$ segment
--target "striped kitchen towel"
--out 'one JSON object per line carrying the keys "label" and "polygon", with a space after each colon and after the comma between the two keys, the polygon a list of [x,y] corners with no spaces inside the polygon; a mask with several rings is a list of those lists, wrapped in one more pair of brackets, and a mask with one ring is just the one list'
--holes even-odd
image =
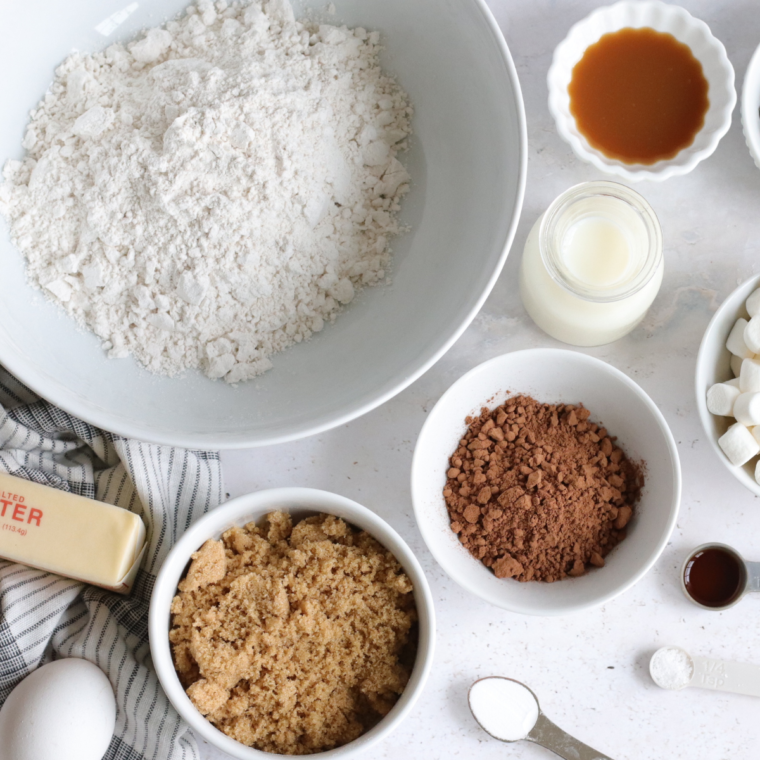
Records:
{"label": "striped kitchen towel", "polygon": [[148,530],[148,547],[132,594],[126,597],[0,559],[0,706],[17,683],[41,664],[56,658],[77,657],[91,660],[107,674],[114,688],[118,706],[115,735],[103,760],[197,760],[199,753],[194,737],[170,705],[159,684],[151,663],[147,629],[149,600],[156,574],[175,539],[199,516],[222,502],[221,466],[217,453],[189,451],[124,439],[93,427],[42,400],[0,367],[0,471],[123,507],[141,515]]}

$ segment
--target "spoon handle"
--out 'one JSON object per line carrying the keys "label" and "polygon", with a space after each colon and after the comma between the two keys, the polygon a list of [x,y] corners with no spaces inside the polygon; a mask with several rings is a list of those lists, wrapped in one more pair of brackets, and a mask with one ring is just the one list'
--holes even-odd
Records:
{"label": "spoon handle", "polygon": [[536,723],[526,739],[540,745],[566,760],[613,760],[607,756],[597,751],[568,734],[547,718],[541,712]]}
{"label": "spoon handle", "polygon": [[689,686],[760,697],[760,666],[698,657],[692,657],[694,672]]}
{"label": "spoon handle", "polygon": [[750,562],[745,560],[745,564],[748,576],[747,585],[747,591],[754,592],[760,591],[760,562]]}

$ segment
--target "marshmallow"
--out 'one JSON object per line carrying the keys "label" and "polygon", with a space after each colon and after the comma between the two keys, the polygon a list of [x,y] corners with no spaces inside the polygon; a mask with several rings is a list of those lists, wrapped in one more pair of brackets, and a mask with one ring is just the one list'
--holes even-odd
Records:
{"label": "marshmallow", "polygon": [[707,392],[707,407],[710,412],[715,415],[726,416],[733,416],[734,403],[742,391],[736,385],[727,383],[717,383],[710,387]]}
{"label": "marshmallow", "polygon": [[740,380],[739,377],[735,377],[735,378],[725,381],[724,380],[724,384],[740,389],[741,388],[740,384]]}
{"label": "marshmallow", "polygon": [[745,426],[740,423],[736,423],[729,427],[725,434],[718,439],[718,444],[733,465],[741,465],[745,463],[760,452],[760,444]]}
{"label": "marshmallow", "polygon": [[748,324],[747,320],[743,318],[739,318],[733,327],[726,342],[726,348],[733,354],[742,358],[748,358],[754,354],[747,346],[744,340],[744,331]]}
{"label": "marshmallow", "polygon": [[760,424],[760,393],[756,392],[742,393],[734,400],[733,409],[733,415],[738,422],[748,427]]}
{"label": "marshmallow", "polygon": [[755,479],[760,485],[760,460],[759,460],[756,465],[755,470]]}
{"label": "marshmallow", "polygon": [[760,426],[754,426],[749,428],[750,431],[754,438],[760,443]]}
{"label": "marshmallow", "polygon": [[755,354],[760,353],[760,315],[759,315],[752,318],[748,323],[743,334],[745,345]]}
{"label": "marshmallow", "polygon": [[750,392],[756,392],[760,391],[760,362],[754,359],[744,359],[742,365],[739,377],[740,383],[740,389],[743,393]]}
{"label": "marshmallow", "polygon": [[739,377],[743,360],[742,358],[731,354],[730,365],[731,370],[736,378]]}
{"label": "marshmallow", "polygon": [[750,317],[754,317],[760,313],[760,289],[756,289],[747,299],[745,305]]}

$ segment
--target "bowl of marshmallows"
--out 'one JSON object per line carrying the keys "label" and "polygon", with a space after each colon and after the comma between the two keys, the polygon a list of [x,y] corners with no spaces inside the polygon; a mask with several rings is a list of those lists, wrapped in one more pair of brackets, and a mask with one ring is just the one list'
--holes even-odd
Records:
{"label": "bowl of marshmallows", "polygon": [[760,276],[754,276],[734,290],[716,312],[705,333],[698,354],[696,373],[696,395],[700,417],[708,438],[726,467],[747,488],[760,497]]}

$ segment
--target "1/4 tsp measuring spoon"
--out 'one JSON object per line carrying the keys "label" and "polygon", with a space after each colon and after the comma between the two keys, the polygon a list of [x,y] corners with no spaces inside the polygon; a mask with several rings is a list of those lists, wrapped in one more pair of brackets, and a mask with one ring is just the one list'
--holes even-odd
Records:
{"label": "1/4 tsp measuring spoon", "polygon": [[537,697],[527,686],[513,679],[501,677],[488,677],[476,681],[470,688],[468,695],[469,706],[475,719],[484,731],[494,738],[504,742],[529,741],[540,745],[566,760],[612,760],[609,757],[580,742],[557,726],[541,712]]}
{"label": "1/4 tsp measuring spoon", "polygon": [[664,647],[656,651],[650,661],[650,673],[655,683],[662,688],[672,690],[679,690],[689,687],[695,687],[760,697],[760,666],[692,656],[680,647]]}

